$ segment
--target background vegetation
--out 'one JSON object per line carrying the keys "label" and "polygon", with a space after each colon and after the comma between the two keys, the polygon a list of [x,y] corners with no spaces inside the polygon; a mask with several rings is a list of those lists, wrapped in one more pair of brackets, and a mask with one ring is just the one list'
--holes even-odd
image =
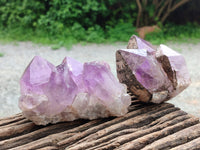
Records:
{"label": "background vegetation", "polygon": [[[0,0],[0,41],[32,41],[36,43],[51,44],[54,49],[56,49],[62,46],[69,47],[74,43],[81,42],[107,43],[121,41],[127,41],[132,34],[138,34],[135,32],[138,13],[138,6],[136,1],[122,0],[46,0]],[[152,25],[156,23],[163,29],[159,32],[147,35],[146,38],[155,44],[164,42],[168,40],[180,39],[178,40],[185,41],[189,39],[200,39],[200,25],[194,20],[190,20],[190,22],[183,25],[178,25],[168,21],[162,22],[154,16],[154,20],[152,22],[152,16],[156,10],[153,0],[149,0],[147,5],[145,7],[144,16],[150,17],[150,21],[145,24],[142,18],[140,21],[142,25]]]}

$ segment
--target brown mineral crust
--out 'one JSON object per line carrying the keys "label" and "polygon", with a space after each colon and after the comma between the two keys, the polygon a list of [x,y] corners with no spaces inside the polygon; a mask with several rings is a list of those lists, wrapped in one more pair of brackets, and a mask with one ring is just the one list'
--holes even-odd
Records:
{"label": "brown mineral crust", "polygon": [[169,60],[167,57],[168,56],[161,55],[163,56],[156,57],[156,58],[160,64],[161,64],[163,69],[167,75],[169,79],[172,83],[174,90],[176,90],[177,85],[176,72],[172,70]]}
{"label": "brown mineral crust", "polygon": [[126,84],[129,91],[134,94],[137,98],[144,102],[149,102],[152,96],[147,89],[146,89],[139,83],[129,67],[126,62],[121,55],[122,54],[118,51],[117,50],[116,55],[117,75],[120,82]]}

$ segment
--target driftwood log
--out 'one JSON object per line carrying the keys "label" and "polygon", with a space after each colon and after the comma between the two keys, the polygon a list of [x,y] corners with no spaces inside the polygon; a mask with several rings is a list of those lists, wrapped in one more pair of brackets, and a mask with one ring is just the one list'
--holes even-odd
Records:
{"label": "driftwood log", "polygon": [[127,150],[136,150],[140,149],[147,150],[156,150],[158,149],[163,150],[167,149],[180,150],[200,150],[200,126],[199,119],[188,114],[171,104],[165,103],[156,105],[154,104],[145,104],[138,101],[135,99],[129,109],[129,113],[122,117],[115,118],[115,117],[108,118],[89,121],[90,120],[79,120],[71,122],[66,122],[45,126],[38,126],[25,118],[24,118],[22,114],[18,114],[14,116],[0,120],[0,150],[12,149],[15,150],[30,150],[28,149],[51,150],[63,149],[70,150],[110,150],[114,149]]}

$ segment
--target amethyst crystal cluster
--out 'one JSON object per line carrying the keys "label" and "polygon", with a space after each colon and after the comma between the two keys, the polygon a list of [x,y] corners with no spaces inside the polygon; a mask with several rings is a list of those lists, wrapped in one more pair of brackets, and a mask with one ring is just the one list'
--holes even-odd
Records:
{"label": "amethyst crystal cluster", "polygon": [[66,57],[60,65],[56,67],[44,59],[36,55],[26,69],[20,81],[21,91],[21,96],[19,102],[19,106],[25,116],[36,124],[41,125],[45,125],[49,123],[55,123],[63,121],[71,121],[79,118],[88,119],[93,119],[102,117],[115,116],[121,116],[127,113],[127,108],[131,103],[131,99],[126,90],[126,85],[120,83],[114,76],[111,72],[109,65],[105,63],[93,62],[85,63],[83,64],[71,58]]}
{"label": "amethyst crystal cluster", "polygon": [[20,81],[21,95],[19,102],[19,106],[25,116],[36,124],[41,125],[45,125],[49,123],[55,123],[63,121],[72,121],[80,118],[85,119],[93,119],[111,116],[121,116],[128,112],[128,107],[131,103],[131,98],[127,93],[127,89],[141,101],[146,102],[160,103],[174,97],[185,89],[190,83],[190,79],[183,56],[164,45],[161,45],[157,48],[153,47],[150,43],[141,39],[134,35],[130,39],[127,48],[116,51],[117,75],[120,81],[118,81],[111,72],[109,65],[103,62],[89,62],[83,64],[69,57],[66,57],[61,64],[56,67],[41,57],[37,56],[33,59],[26,69]]}
{"label": "amethyst crystal cluster", "polygon": [[121,83],[125,83],[127,86],[129,91],[135,95],[138,99],[144,102],[160,103],[174,97],[181,92],[186,88],[187,88],[190,83],[190,77],[186,65],[185,61],[182,55],[174,51],[168,47],[162,44],[157,48],[153,47],[149,42],[145,41],[134,35],[130,39],[128,44],[127,49],[122,49],[117,51],[116,53],[117,75]]}

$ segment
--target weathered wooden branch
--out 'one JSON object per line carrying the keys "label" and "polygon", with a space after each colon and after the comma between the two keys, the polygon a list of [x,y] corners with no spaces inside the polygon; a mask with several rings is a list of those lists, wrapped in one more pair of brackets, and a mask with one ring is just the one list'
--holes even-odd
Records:
{"label": "weathered wooden branch", "polygon": [[143,3],[146,8],[148,1],[147,0],[143,0]]}
{"label": "weathered wooden branch", "polygon": [[139,27],[141,15],[142,15],[142,8],[140,0],[136,0],[136,2],[138,6],[138,14],[136,22],[136,27]]}
{"label": "weathered wooden branch", "polygon": [[181,0],[181,1],[174,5],[171,10],[172,11],[176,10],[177,8],[190,1],[191,0]]}
{"label": "weathered wooden branch", "polygon": [[173,0],[170,0],[168,6],[167,11],[171,9],[172,1]]}
{"label": "weathered wooden branch", "polygon": [[164,1],[162,0],[160,0],[160,3],[159,1],[156,8],[158,9]]}
{"label": "weathered wooden branch", "polygon": [[177,8],[190,1],[191,0],[181,0],[181,1],[177,3],[172,6],[171,5],[172,1],[170,0],[168,5],[169,5],[168,9],[167,10],[161,19],[161,22],[164,23],[167,18],[170,14],[172,12],[177,9]]}
{"label": "weathered wooden branch", "polygon": [[[143,20],[143,24],[146,26],[148,26],[151,22],[153,20],[154,24],[155,23],[157,22],[154,22],[156,20],[161,21],[159,22],[164,23],[167,18],[170,14],[172,12],[181,6],[190,1],[191,0],[181,0],[177,2],[172,0],[153,0],[152,2],[155,7],[155,8],[154,12],[153,17],[149,16],[146,12],[146,7],[148,3],[148,1],[146,0],[141,0],[143,1],[137,0],[136,0],[138,8],[138,14],[136,22],[136,27],[140,27],[141,25],[141,21]],[[143,16],[143,19],[141,19],[142,18]]]}
{"label": "weathered wooden branch", "polygon": [[9,118],[1,119],[0,122],[0,149],[4,150],[8,149],[17,150],[27,150],[31,149],[48,150],[66,149],[67,150],[86,150],[84,149],[92,150],[121,149],[125,150],[132,149],[142,149],[146,150],[155,149],[160,149],[164,150],[170,148],[175,150],[192,149],[200,149],[200,126],[199,119],[188,114],[168,103],[158,104],[145,104],[140,102],[133,97],[132,105],[129,108],[129,113],[122,117],[113,117],[88,121],[90,120],[79,120],[71,122],[66,122],[45,126],[38,126],[25,118],[20,114],[14,116]]}
{"label": "weathered wooden branch", "polygon": [[166,0],[164,4],[160,9],[158,12],[159,13],[155,16],[158,18],[160,18],[162,13],[163,13],[164,10],[167,6],[169,2],[169,0]]}

